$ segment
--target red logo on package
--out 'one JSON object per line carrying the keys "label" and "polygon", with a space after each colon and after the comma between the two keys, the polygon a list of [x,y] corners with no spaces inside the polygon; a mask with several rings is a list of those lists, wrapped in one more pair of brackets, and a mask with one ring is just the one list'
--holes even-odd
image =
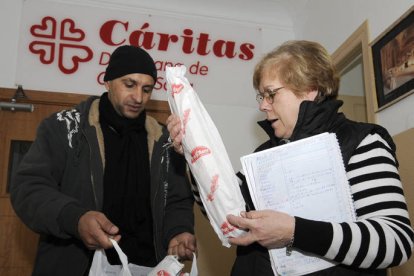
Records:
{"label": "red logo on package", "polygon": [[85,34],[82,30],[75,27],[75,22],[71,19],[65,19],[60,22],[60,29],[55,18],[48,16],[43,18],[39,25],[33,25],[30,29],[30,33],[37,39],[29,44],[29,51],[38,56],[41,63],[46,64],[51,64],[57,57],[59,70],[66,74],[70,74],[76,72],[81,62],[86,62],[92,59],[94,53],[88,46],[75,44],[84,40]]}
{"label": "red logo on package", "polygon": [[184,86],[183,84],[172,84],[171,88],[172,90],[172,96],[174,99],[176,93],[177,94],[178,94],[183,90]]}
{"label": "red logo on package", "polygon": [[191,163],[194,163],[200,158],[211,153],[211,150],[208,148],[204,146],[199,146],[195,148],[191,151],[191,154],[192,158]]}
{"label": "red logo on package", "polygon": [[210,186],[210,191],[207,196],[207,201],[213,201],[215,193],[218,188],[218,183],[219,175],[217,174],[213,176]]}
{"label": "red logo on package", "polygon": [[186,128],[187,122],[188,124],[189,117],[191,110],[192,109],[186,109],[185,111],[184,109],[183,116],[183,134],[185,134]]}
{"label": "red logo on package", "polygon": [[162,270],[160,271],[158,271],[157,274],[159,276],[171,276],[170,273],[166,272],[168,271]]}
{"label": "red logo on package", "polygon": [[235,228],[230,224],[226,221],[221,225],[221,230],[224,235],[226,235],[231,232],[235,230]]}

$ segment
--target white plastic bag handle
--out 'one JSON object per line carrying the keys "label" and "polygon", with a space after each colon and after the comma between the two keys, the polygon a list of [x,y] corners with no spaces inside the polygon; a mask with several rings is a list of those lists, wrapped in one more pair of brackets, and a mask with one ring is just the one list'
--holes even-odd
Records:
{"label": "white plastic bag handle", "polygon": [[193,258],[191,270],[190,272],[190,276],[198,276],[197,260],[196,255],[197,254],[193,253]]}
{"label": "white plastic bag handle", "polygon": [[[133,276],[130,269],[134,270],[134,275],[157,275],[157,268],[162,270],[163,269],[172,270],[168,272],[180,272],[183,266],[175,257],[171,256],[166,256],[164,260],[148,274],[143,271],[150,268],[137,266],[133,264],[131,268],[128,263],[128,258],[119,246],[115,240],[111,239],[110,240],[118,255],[122,265],[111,266],[108,262],[105,254],[104,249],[97,249],[95,252],[92,263],[88,276],[118,275],[116,276]],[[190,274],[186,273],[185,276],[198,276],[197,261],[195,253],[193,253],[193,260]]]}
{"label": "white plastic bag handle", "polygon": [[111,266],[107,260],[107,258],[105,254],[104,249],[97,249],[95,252],[89,273],[89,276],[98,276],[107,275],[108,269],[113,273],[116,273],[117,276],[132,276],[128,264],[127,256],[124,254],[116,241],[112,239],[110,240],[118,254],[122,264],[121,270],[118,274],[116,266]]}
{"label": "white plastic bag handle", "polygon": [[115,240],[111,239],[110,240],[119,256],[120,260],[122,264],[122,268],[121,273],[122,276],[132,276],[132,275],[129,269],[127,256],[124,253]]}

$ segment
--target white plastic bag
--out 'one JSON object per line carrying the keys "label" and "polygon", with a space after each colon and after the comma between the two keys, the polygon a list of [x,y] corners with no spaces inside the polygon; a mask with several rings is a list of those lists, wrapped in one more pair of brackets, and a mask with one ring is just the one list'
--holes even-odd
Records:
{"label": "white plastic bag", "polygon": [[[114,239],[110,239],[121,261],[121,265],[111,265],[108,261],[104,249],[98,249],[95,251],[89,274],[89,276],[161,276],[176,276],[180,275],[184,265],[178,261],[177,256],[167,255],[155,268],[136,265],[128,262],[127,257]],[[190,274],[187,273],[183,276],[196,276],[198,275],[196,255],[193,252],[193,261]]]}
{"label": "white plastic bag", "polygon": [[197,261],[195,253],[193,253],[193,259],[190,274],[186,273],[182,274],[180,274],[184,266],[184,264],[180,263],[178,260],[177,256],[169,255],[164,258],[148,275],[149,276],[165,276],[169,275],[173,276],[177,275],[188,276],[198,276]]}
{"label": "white plastic bag", "polygon": [[95,251],[93,259],[89,273],[89,276],[147,276],[148,274],[153,268],[150,267],[140,266],[133,264],[128,264],[128,260],[126,256],[115,240],[110,239],[115,249],[118,254],[121,261],[122,265],[111,265],[108,261],[104,249],[98,249]]}
{"label": "white plastic bag", "polygon": [[210,223],[224,246],[230,247],[227,237],[238,237],[246,232],[229,224],[226,218],[227,214],[239,215],[241,211],[245,211],[245,203],[241,193],[238,181],[223,143],[220,135],[216,127],[201,101],[185,76],[186,70],[186,66],[178,66],[176,67],[167,67],[166,72],[168,101],[172,112],[180,117],[184,134],[182,143],[185,157],[193,175],[196,180],[202,202],[206,210]]}

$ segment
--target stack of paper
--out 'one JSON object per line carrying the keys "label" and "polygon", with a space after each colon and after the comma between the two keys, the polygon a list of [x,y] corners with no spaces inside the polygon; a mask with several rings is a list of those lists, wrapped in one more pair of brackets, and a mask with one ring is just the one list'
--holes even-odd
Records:
{"label": "stack of paper", "polygon": [[[272,209],[287,213],[291,215],[313,220],[333,222],[355,221],[356,217],[349,184],[347,179],[339,146],[335,134],[322,133],[318,135],[242,157],[241,161],[253,202],[257,210]],[[336,264],[315,256],[305,255],[298,251],[293,251],[291,256],[286,256],[285,249],[274,249],[269,251],[273,262],[273,267],[279,275],[301,275],[324,269]]]}

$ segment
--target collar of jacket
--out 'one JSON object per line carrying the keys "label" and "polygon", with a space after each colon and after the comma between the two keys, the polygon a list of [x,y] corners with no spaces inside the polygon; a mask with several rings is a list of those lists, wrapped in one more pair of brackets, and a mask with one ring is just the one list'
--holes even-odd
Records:
{"label": "collar of jacket", "polygon": [[263,121],[258,121],[257,123],[266,133],[269,136],[271,145],[274,146],[278,145],[280,140],[280,139],[275,136],[274,134],[274,130],[271,125],[271,123],[267,120],[261,120]]}
{"label": "collar of jacket", "polygon": [[[99,146],[100,153],[102,158],[103,166],[105,165],[104,143],[102,130],[99,121],[99,104],[100,98],[94,98],[90,105],[88,119],[89,125],[95,127]],[[156,119],[152,117],[147,115],[146,117],[145,126],[147,133],[148,145],[149,155],[150,163],[154,146],[154,145],[160,138],[162,135],[162,126],[158,123]]]}
{"label": "collar of jacket", "polygon": [[329,131],[333,129],[338,125],[342,124],[346,119],[342,113],[338,113],[338,109],[343,105],[343,101],[332,99],[327,99],[324,101],[319,103],[312,101],[303,101],[300,106],[299,111],[298,119],[294,129],[290,138],[291,141],[295,141],[325,132]]}
{"label": "collar of jacket", "polygon": [[[311,101],[303,101],[300,106],[298,120],[292,133],[292,135],[289,140],[293,141],[308,137],[325,132],[332,128],[334,124],[339,123],[337,118],[345,120],[345,118],[342,113],[338,113],[338,109],[342,106],[343,102],[339,100],[325,100],[324,102],[318,103]],[[277,145],[284,139],[280,139],[275,136],[271,124],[268,120],[258,121],[259,126],[267,133],[271,141],[272,145]]]}

